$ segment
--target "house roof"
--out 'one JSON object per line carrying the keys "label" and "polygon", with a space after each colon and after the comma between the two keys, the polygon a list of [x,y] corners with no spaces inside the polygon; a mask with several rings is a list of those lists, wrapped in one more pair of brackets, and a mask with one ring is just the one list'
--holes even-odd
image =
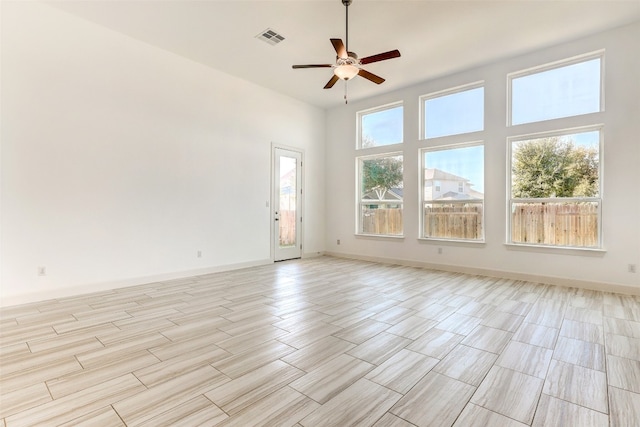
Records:
{"label": "house roof", "polygon": [[463,181],[468,183],[470,181],[465,178],[439,169],[433,168],[426,168],[425,171],[425,180],[431,180],[454,181]]}
{"label": "house roof", "polygon": [[403,194],[403,188],[393,188],[383,192],[380,198],[378,194],[375,190],[370,191],[363,196],[363,200],[377,200],[375,201],[384,200],[402,200]]}

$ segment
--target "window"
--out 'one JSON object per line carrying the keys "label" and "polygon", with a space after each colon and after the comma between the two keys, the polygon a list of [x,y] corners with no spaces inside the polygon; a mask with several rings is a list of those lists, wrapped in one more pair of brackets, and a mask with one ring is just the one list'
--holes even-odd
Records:
{"label": "window", "polygon": [[600,248],[601,176],[601,130],[598,126],[578,132],[567,131],[524,137],[518,137],[510,139],[510,242],[516,244],[530,244],[550,246],[587,248]]}
{"label": "window", "polygon": [[423,139],[433,138],[479,131],[484,130],[484,89],[481,82],[420,97],[421,110],[421,134]]}
{"label": "window", "polygon": [[480,241],[484,239],[483,221],[484,205],[484,146],[478,143],[462,145],[423,149],[421,153],[422,161],[422,237],[427,238],[461,240]]}
{"label": "window", "polygon": [[370,148],[395,144],[403,142],[403,104],[394,103],[392,104],[357,113],[358,119],[358,148]]}
{"label": "window", "polygon": [[[602,125],[593,122],[603,117],[595,114],[603,111],[603,82],[604,51],[600,51],[509,74],[508,79],[510,110],[509,121],[511,125],[530,123],[533,134],[508,137],[508,221],[507,244],[576,248],[601,248],[602,176],[601,160],[602,152]],[[565,131],[550,129],[550,123],[556,129],[565,127]],[[576,122],[585,126],[575,129]]]}
{"label": "window", "polygon": [[397,152],[383,155],[358,158],[359,194],[358,206],[358,234],[399,236],[403,234],[403,156]]}
{"label": "window", "polygon": [[579,58],[516,73],[509,74],[511,109],[510,124],[515,125],[598,112],[602,110],[601,70],[603,62],[602,53],[579,57]]}

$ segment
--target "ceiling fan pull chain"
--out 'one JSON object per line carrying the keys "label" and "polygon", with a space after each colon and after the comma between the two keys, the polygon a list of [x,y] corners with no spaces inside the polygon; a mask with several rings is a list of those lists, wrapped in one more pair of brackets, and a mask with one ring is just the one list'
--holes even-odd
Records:
{"label": "ceiling fan pull chain", "polygon": [[345,91],[344,96],[345,104],[348,104],[347,93],[347,81],[345,81],[344,88],[345,86]]}

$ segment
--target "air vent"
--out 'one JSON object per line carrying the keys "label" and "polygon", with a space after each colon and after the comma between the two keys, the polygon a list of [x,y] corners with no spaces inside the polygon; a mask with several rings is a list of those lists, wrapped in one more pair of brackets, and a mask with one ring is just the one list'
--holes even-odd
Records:
{"label": "air vent", "polygon": [[272,29],[268,28],[256,36],[256,38],[257,38],[264,41],[269,44],[274,45],[278,44],[279,43],[284,40],[285,40],[285,38]]}

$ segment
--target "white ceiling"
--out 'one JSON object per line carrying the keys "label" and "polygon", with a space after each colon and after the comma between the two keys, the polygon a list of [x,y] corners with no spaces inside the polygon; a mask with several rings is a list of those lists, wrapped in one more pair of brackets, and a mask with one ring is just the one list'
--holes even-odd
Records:
{"label": "white ceiling", "polygon": [[[345,38],[345,9],[340,0],[251,1],[191,0],[55,0],[46,2],[63,10],[211,67],[320,107],[331,107],[343,103],[344,84],[339,82],[330,90],[322,89],[333,73],[329,68],[292,70],[292,64],[332,63],[336,55],[328,38]],[[354,0],[349,9],[349,48],[362,57],[398,48],[403,57],[367,65],[366,69],[387,79],[380,87],[360,77],[348,82],[349,100],[355,100],[393,90],[477,65],[573,39],[595,32],[640,20],[640,1],[584,1],[544,1],[540,0],[462,1]],[[269,27],[284,35],[285,41],[273,46],[254,38]]]}

